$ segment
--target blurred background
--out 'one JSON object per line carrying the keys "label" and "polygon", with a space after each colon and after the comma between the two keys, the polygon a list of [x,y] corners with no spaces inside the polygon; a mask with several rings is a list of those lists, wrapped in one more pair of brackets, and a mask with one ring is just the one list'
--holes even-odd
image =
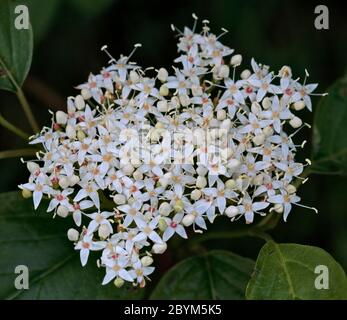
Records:
{"label": "blurred background", "polygon": [[[170,27],[171,22],[180,28],[193,25],[192,12],[202,20],[209,19],[213,33],[220,34],[222,26],[231,31],[223,37],[222,42],[244,56],[243,68],[248,68],[252,56],[258,62],[270,65],[273,70],[277,70],[284,64],[292,67],[294,77],[304,77],[305,67],[310,73],[310,82],[319,83],[318,92],[325,92],[334,81],[345,74],[347,61],[345,48],[347,25],[346,13],[341,2],[328,1],[330,30],[316,30],[314,26],[314,8],[323,2],[293,0],[289,1],[221,0],[208,1],[186,0],[167,1],[157,0],[138,1],[132,0],[22,0],[28,5],[34,30],[35,44],[32,68],[24,85],[24,90],[41,125],[48,124],[50,120],[49,110],[65,109],[66,96],[78,94],[73,87],[85,81],[90,72],[98,72],[109,60],[99,49],[106,43],[111,53],[117,58],[121,53],[129,54],[135,43],[142,43],[142,48],[138,50],[132,59],[143,66],[170,67],[176,55],[176,38]],[[319,208],[319,214],[297,207],[291,213],[287,223],[281,222],[271,234],[277,242],[293,242],[319,246],[330,252],[347,270],[347,212],[346,205],[347,179],[342,176],[315,176],[298,191],[304,203]],[[228,249],[245,256],[255,258],[263,242],[255,239],[240,238],[227,240],[211,240],[193,248],[197,251],[212,248]],[[18,184],[24,182],[28,176],[25,166],[17,159],[0,160],[0,192],[16,190]],[[26,131],[30,129],[13,94],[0,91],[0,103],[3,116]],[[0,126],[0,150],[23,148],[26,144]],[[160,263],[160,269],[164,270],[187,254],[185,250],[180,250],[181,244],[178,240]],[[211,231],[228,230],[239,227],[220,218],[210,229]],[[296,141],[311,140],[312,132],[303,129]],[[303,159],[310,156],[310,142],[305,150],[299,152],[299,158]],[[313,116],[307,112],[305,120],[311,124]],[[318,99],[314,99],[314,106],[318,104]]]}

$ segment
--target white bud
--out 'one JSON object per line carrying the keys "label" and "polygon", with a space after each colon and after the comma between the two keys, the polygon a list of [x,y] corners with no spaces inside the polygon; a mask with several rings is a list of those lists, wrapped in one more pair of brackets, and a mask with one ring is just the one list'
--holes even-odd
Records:
{"label": "white bud", "polygon": [[202,192],[200,190],[196,189],[192,191],[191,194],[191,199],[196,201],[201,198]]}
{"label": "white bud", "polygon": [[205,177],[203,176],[198,176],[196,182],[196,187],[202,189],[200,188],[204,188],[207,184],[207,181]]}
{"label": "white bud", "polygon": [[167,248],[167,244],[164,242],[162,243],[158,243],[154,244],[152,248],[152,252],[156,254],[161,254],[165,252]]}
{"label": "white bud", "polygon": [[222,122],[220,127],[222,128],[220,129],[230,129],[230,128],[232,124],[231,120],[229,119],[230,118],[226,119]]}
{"label": "white bud", "polygon": [[124,284],[125,282],[122,278],[118,277],[114,280],[113,284],[114,282],[114,284],[117,288],[121,288]]}
{"label": "white bud", "polygon": [[220,78],[227,78],[229,77],[230,71],[229,67],[226,65],[222,65],[220,68],[220,69],[218,74]]}
{"label": "white bud", "polygon": [[302,120],[299,118],[295,116],[289,121],[289,124],[294,128],[300,128],[298,127],[302,126]]}
{"label": "white bud", "polygon": [[218,128],[219,126],[219,122],[216,118],[212,118],[209,123],[210,127],[213,128]]}
{"label": "white bud", "polygon": [[77,138],[79,141],[83,141],[86,137],[85,133],[81,130],[78,130],[77,133]]}
{"label": "white bud", "polygon": [[161,177],[159,180],[160,185],[165,188],[166,188],[166,187],[168,184],[169,180],[165,177]]}
{"label": "white bud", "polygon": [[110,229],[108,225],[106,224],[102,224],[99,226],[98,233],[99,237],[102,239],[106,239],[110,234]]}
{"label": "white bud", "polygon": [[159,94],[162,96],[167,96],[169,94],[169,90],[167,86],[166,85],[162,85],[159,90]]}
{"label": "white bud", "polygon": [[241,164],[239,160],[237,159],[232,159],[228,160],[228,162],[227,167],[232,170],[234,171],[237,170],[237,169],[240,165]]}
{"label": "white bud", "polygon": [[86,89],[82,89],[81,91],[81,95],[85,101],[86,100],[87,100],[91,98],[92,96],[91,92],[89,91],[91,90]]}
{"label": "white bud", "polygon": [[142,163],[138,157],[134,156],[135,157],[132,157],[130,161],[131,165],[135,168],[139,168],[137,167],[141,166]]}
{"label": "white bud", "polygon": [[254,144],[258,145],[258,146],[263,144],[265,140],[265,136],[264,134],[261,134],[254,136],[255,137],[251,140],[255,143]]}
{"label": "white bud", "polygon": [[179,98],[181,105],[185,107],[189,105],[190,103],[190,99],[188,95],[184,94],[185,95],[180,95]]}
{"label": "white bud", "polygon": [[202,166],[198,166],[198,169],[197,167],[196,171],[199,176],[205,176],[207,174],[208,170],[206,167]]}
{"label": "white bud", "polygon": [[183,211],[184,207],[184,204],[182,200],[178,199],[178,201],[177,199],[174,205],[174,207],[173,207],[175,212],[179,212]]}
{"label": "white bud", "polygon": [[297,190],[295,186],[291,184],[290,184],[286,186],[286,191],[290,194],[294,194]]}
{"label": "white bud", "polygon": [[232,56],[231,61],[230,60],[231,65],[235,67],[239,66],[242,62],[242,56],[239,54]]}
{"label": "white bud", "polygon": [[157,102],[157,107],[158,111],[163,112],[167,112],[168,110],[168,104],[166,100],[161,100]]}
{"label": "white bud", "polygon": [[135,170],[133,174],[134,179],[137,180],[142,180],[143,178],[143,173],[139,170]]}
{"label": "white bud", "polygon": [[70,228],[67,233],[67,236],[70,241],[75,242],[79,239],[79,233],[76,229]]}
{"label": "white bud", "polygon": [[84,99],[82,95],[77,95],[75,98],[75,105],[78,110],[83,110],[85,107],[85,103]]}
{"label": "white bud", "polygon": [[168,73],[166,69],[164,68],[160,68],[158,71],[158,79],[163,82],[166,82],[168,77]]}
{"label": "white bud", "polygon": [[241,79],[245,80],[249,78],[251,74],[250,70],[246,69],[242,71],[241,76],[240,74]]}
{"label": "white bud", "polygon": [[284,208],[282,204],[275,204],[274,207],[274,211],[280,214],[283,213]]}
{"label": "white bud", "polygon": [[265,97],[262,102],[262,105],[264,109],[268,109],[270,108],[272,104],[270,99],[267,97]]}
{"label": "white bud", "polygon": [[57,111],[56,114],[56,122],[61,125],[65,125],[66,124],[68,119],[68,116],[65,112],[61,111]]}
{"label": "white bud", "polygon": [[152,257],[151,257],[147,255],[141,258],[141,262],[144,267],[150,266],[153,262],[153,261]]}
{"label": "white bud", "polygon": [[235,180],[231,179],[230,179],[226,181],[225,186],[227,189],[233,189],[236,185],[236,184]]}
{"label": "white bud", "polygon": [[239,211],[239,209],[235,206],[230,206],[226,208],[225,213],[229,218],[232,218],[238,215]]}
{"label": "white bud", "polygon": [[253,184],[256,186],[260,186],[263,182],[264,178],[263,174],[260,174],[256,176],[253,179]]}
{"label": "white bud", "polygon": [[27,167],[30,173],[33,173],[39,170],[40,168],[38,164],[34,162],[30,161],[28,162],[27,163]]}
{"label": "white bud", "polygon": [[280,77],[290,77],[292,76],[292,72],[290,67],[288,66],[283,66],[279,72]]}
{"label": "white bud", "polygon": [[192,225],[195,220],[195,216],[192,214],[187,214],[187,216],[186,214],[182,220],[182,224],[187,227],[191,225]]}
{"label": "white bud", "polygon": [[72,125],[68,124],[66,127],[66,133],[67,137],[71,139],[75,139],[76,137],[76,131]]}
{"label": "white bud", "polygon": [[219,109],[221,110],[217,110],[217,119],[221,121],[225,120],[226,118],[226,111],[223,109]]}
{"label": "white bud", "polygon": [[160,206],[159,209],[159,213],[163,216],[167,216],[171,213],[172,209],[171,205],[167,202],[163,202]]}
{"label": "white bud", "polygon": [[261,109],[260,104],[258,102],[254,101],[251,106],[251,110],[253,114],[254,113],[256,115],[258,115],[260,113]]}
{"label": "white bud", "polygon": [[269,126],[266,127],[262,130],[263,134],[267,137],[271,136],[274,132],[273,128]]}
{"label": "white bud", "polygon": [[66,218],[67,217],[69,212],[68,208],[62,205],[59,205],[57,209],[57,215],[58,215],[63,218]]}
{"label": "white bud", "polygon": [[293,104],[295,105],[293,105],[295,110],[298,111],[303,110],[301,109],[305,108],[305,104],[304,101],[298,101]]}
{"label": "white bud", "polygon": [[124,173],[126,175],[130,176],[134,171],[134,167],[130,164],[126,164],[122,169],[122,170]]}
{"label": "white bud", "polygon": [[133,70],[129,72],[131,73],[129,74],[131,82],[134,83],[135,83],[139,82],[140,78],[137,72]]}
{"label": "white bud", "polygon": [[63,189],[65,189],[69,187],[70,186],[70,182],[68,177],[64,176],[63,175],[60,179],[59,177],[59,186]]}
{"label": "white bud", "polygon": [[73,186],[77,184],[80,180],[79,176],[75,175],[71,175],[73,176],[69,177],[70,186]]}
{"label": "white bud", "polygon": [[199,96],[203,95],[203,92],[201,86],[197,85],[192,85],[191,89],[192,91],[193,96]]}
{"label": "white bud", "polygon": [[120,205],[122,205],[126,203],[126,197],[122,194],[117,194],[113,196],[113,200],[115,204]]}

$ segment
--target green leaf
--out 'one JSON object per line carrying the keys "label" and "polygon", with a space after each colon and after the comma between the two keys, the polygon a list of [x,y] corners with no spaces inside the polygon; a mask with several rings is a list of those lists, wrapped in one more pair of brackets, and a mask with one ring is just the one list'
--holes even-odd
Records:
{"label": "green leaf", "polygon": [[14,22],[17,16],[14,12],[16,5],[21,4],[19,0],[14,1],[6,0],[1,0],[0,3],[0,89],[15,91],[22,85],[28,73],[32,61],[33,43],[33,37],[31,25],[29,29],[16,30]]}
{"label": "green leaf", "polygon": [[[106,286],[100,285],[105,272],[96,267],[96,257],[92,255],[86,267],[81,266],[78,252],[74,250],[73,245],[67,238],[66,233],[72,222],[70,218],[64,219],[57,217],[53,219],[51,214],[42,209],[34,212],[31,199],[24,200],[18,192],[0,194],[0,299],[125,299],[134,299],[139,298],[145,293],[143,289],[122,288],[118,290],[112,283]],[[14,272],[16,265],[26,265],[29,270],[29,290],[15,290],[14,281],[17,276]]]}
{"label": "green leaf", "polygon": [[151,299],[244,299],[246,286],[254,266],[254,262],[251,260],[226,251],[210,251],[210,252],[184,260],[169,270],[163,277],[151,295]]}
{"label": "green leaf", "polygon": [[318,173],[324,173],[347,174],[347,134],[346,130],[347,114],[347,74],[345,77],[334,83],[328,91],[328,96],[322,98],[315,113],[314,124],[313,149],[313,163],[312,170]]}
{"label": "green leaf", "polygon": [[[294,244],[279,244],[271,241],[264,245],[260,252],[256,263],[255,270],[247,287],[246,294],[246,299],[347,299],[347,281],[345,273],[341,266],[325,251],[321,248],[310,246]],[[322,265],[328,267],[328,289],[316,289],[315,282],[318,276],[322,275],[322,271],[315,273],[316,267]],[[320,277],[317,282],[321,281]]]}
{"label": "green leaf", "polygon": [[99,15],[100,14],[109,7],[110,7],[114,0],[97,0],[99,1],[91,0],[69,0],[68,2],[78,10],[81,14],[89,16]]}

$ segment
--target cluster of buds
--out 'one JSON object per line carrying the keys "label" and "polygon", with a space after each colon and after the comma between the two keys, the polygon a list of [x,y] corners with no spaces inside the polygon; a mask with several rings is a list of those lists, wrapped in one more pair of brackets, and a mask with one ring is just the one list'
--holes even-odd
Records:
{"label": "cluster of buds", "polygon": [[[293,205],[301,206],[293,181],[299,177],[306,165],[295,161],[296,150],[304,146],[293,142],[294,135],[306,125],[295,113],[305,108],[311,110],[311,95],[317,84],[306,84],[307,73],[303,84],[292,78],[292,70],[286,65],[277,73],[270,71],[268,66],[251,61],[251,69],[239,70],[243,57],[220,42],[220,36],[212,34],[205,19],[201,33],[195,33],[196,16],[193,29],[185,27],[179,34],[178,50],[181,55],[177,58],[171,76],[165,68],[145,70],[130,61],[132,53],[115,60],[109,53],[106,46],[101,49],[110,57],[109,65],[96,75],[90,74],[87,82],[77,87],[81,91],[78,95],[67,99],[67,113],[60,111],[53,114],[51,127],[46,127],[29,143],[42,145],[42,151],[38,152],[37,159],[26,163],[30,173],[29,182],[19,186],[25,196],[32,196],[35,210],[43,197],[50,199],[47,211],[63,218],[72,217],[76,227],[68,230],[68,237],[79,251],[82,265],[86,265],[90,251],[101,251],[97,264],[106,270],[103,285],[113,280],[118,288],[126,281],[143,287],[154,269],[152,254],[163,254],[167,248],[167,241],[175,234],[187,239],[187,229],[199,233],[207,229],[206,221],[212,223],[217,216],[225,216],[233,221],[242,217],[248,223],[252,223],[256,215],[264,216],[273,210],[287,219]],[[235,79],[238,72],[241,79]]]}

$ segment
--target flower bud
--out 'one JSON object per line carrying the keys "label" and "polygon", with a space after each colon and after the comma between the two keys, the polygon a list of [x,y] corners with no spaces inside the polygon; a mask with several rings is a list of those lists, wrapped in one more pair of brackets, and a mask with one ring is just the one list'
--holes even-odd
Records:
{"label": "flower bud", "polygon": [[242,71],[241,76],[240,74],[241,79],[245,80],[249,78],[251,74],[250,70],[246,69]]}
{"label": "flower bud", "polygon": [[157,105],[158,111],[163,112],[167,112],[168,110],[168,104],[166,100],[161,100],[157,102]]}
{"label": "flower bud", "polygon": [[230,206],[226,208],[225,213],[229,218],[232,218],[238,215],[239,211],[237,207],[235,206]]}
{"label": "flower bud", "polygon": [[102,239],[106,239],[110,234],[110,230],[108,226],[109,225],[103,224],[102,223],[99,227],[98,232],[99,237]]}
{"label": "flower bud", "polygon": [[167,248],[167,244],[164,242],[162,243],[158,243],[154,244],[152,248],[152,252],[156,254],[161,254],[165,252]]}
{"label": "flower bud", "polygon": [[254,143],[254,144],[258,146],[264,144],[265,139],[265,135],[264,134],[261,134],[254,136],[252,140]]}
{"label": "flower bud", "polygon": [[23,199],[24,198],[26,199],[31,198],[32,194],[32,193],[31,191],[27,189],[23,189],[22,192]]}
{"label": "flower bud", "polygon": [[151,257],[147,255],[143,257],[142,257],[140,261],[141,261],[142,265],[145,267],[150,266],[153,262],[153,261],[152,257]]}
{"label": "flower bud", "polygon": [[199,96],[203,95],[203,93],[202,88],[198,85],[192,85],[191,89],[192,91],[193,96]]}
{"label": "flower bud", "polygon": [[202,189],[200,188],[204,188],[207,184],[207,179],[203,176],[198,176],[196,180],[196,187]]}
{"label": "flower bud", "polygon": [[202,166],[198,166],[198,169],[197,167],[196,171],[199,176],[205,176],[207,174],[208,170],[206,167]]}
{"label": "flower bud", "polygon": [[117,288],[121,288],[124,284],[125,282],[122,278],[118,277],[114,280],[113,284],[114,282],[114,284]]}
{"label": "flower bud", "polygon": [[69,177],[70,186],[73,186],[77,184],[80,180],[79,176],[75,175],[71,175],[73,176]]}
{"label": "flower bud", "polygon": [[162,85],[159,90],[159,94],[164,97],[165,95],[166,97],[169,93],[169,90],[167,86],[166,85]]}
{"label": "flower bud", "polygon": [[287,185],[285,189],[286,189],[286,191],[290,194],[294,194],[297,190],[295,186],[291,184]]}
{"label": "flower bud", "polygon": [[76,131],[72,125],[68,124],[66,127],[66,133],[67,137],[71,139],[75,139],[76,137]]}
{"label": "flower bud", "polygon": [[241,163],[240,162],[238,159],[232,159],[228,160],[228,162],[227,167],[232,170],[234,171],[237,170]]}
{"label": "flower bud", "polygon": [[126,164],[122,169],[122,170],[124,173],[126,175],[130,176],[134,171],[134,167],[130,164]]}
{"label": "flower bud", "polygon": [[78,130],[77,133],[77,138],[79,141],[83,141],[86,137],[85,133],[81,130]]}
{"label": "flower bud", "polygon": [[188,95],[184,94],[185,95],[180,95],[179,98],[181,105],[185,107],[189,105],[190,103],[190,99]]}
{"label": "flower bud", "polygon": [[253,178],[253,184],[256,186],[260,186],[263,182],[264,178],[263,174],[259,173],[261,174],[259,174]]}
{"label": "flower bud", "polygon": [[137,180],[142,180],[143,178],[143,173],[139,170],[135,170],[133,174],[134,179]]}
{"label": "flower bud", "polygon": [[160,68],[158,71],[158,79],[162,82],[166,82],[168,77],[168,73],[166,69],[164,68]]}
{"label": "flower bud", "polygon": [[179,212],[183,211],[184,207],[184,204],[182,200],[178,199],[178,201],[177,199],[174,205],[174,208],[175,212]]}
{"label": "flower bud", "polygon": [[283,213],[284,208],[282,204],[275,204],[274,207],[274,211],[280,214]]}
{"label": "flower bud", "polygon": [[172,210],[172,209],[171,205],[167,202],[163,202],[160,206],[159,209],[159,213],[163,216],[168,216]]}
{"label": "flower bud", "polygon": [[81,95],[85,101],[86,100],[87,100],[91,98],[92,96],[91,92],[90,91],[90,90],[84,88],[84,89],[81,90]]}
{"label": "flower bud", "polygon": [[175,97],[172,97],[171,102],[171,104],[173,108],[177,108],[180,107],[180,102],[178,97],[177,96],[173,96]]}
{"label": "flower bud", "polygon": [[303,109],[304,107],[305,109],[305,105],[304,101],[299,101],[295,102],[293,106],[296,111],[299,111]]}
{"label": "flower bud", "polygon": [[70,183],[69,178],[65,176],[61,176],[63,177],[59,178],[59,186],[63,189],[65,189],[69,187]]}
{"label": "flower bud", "polygon": [[302,120],[299,118],[295,116],[289,121],[289,124],[294,128],[300,128],[298,127],[302,126]]}
{"label": "flower bud", "polygon": [[267,97],[265,97],[262,102],[262,105],[265,110],[270,108],[272,104],[270,99]]}
{"label": "flower bud", "polygon": [[130,79],[132,83],[136,83],[139,82],[140,78],[137,72],[133,70],[131,70],[129,75],[130,77]]}
{"label": "flower bud", "polygon": [[122,205],[126,203],[126,197],[122,194],[117,194],[115,195],[114,195],[113,199],[114,203],[118,205]]}
{"label": "flower bud", "polygon": [[267,137],[271,136],[274,132],[273,128],[269,126],[266,127],[262,130],[263,134]]}
{"label": "flower bud", "polygon": [[228,66],[226,65],[222,65],[220,68],[219,73],[218,71],[218,76],[221,78],[228,78],[230,73],[230,70]]}
{"label": "flower bud", "polygon": [[39,170],[40,168],[38,164],[32,161],[28,161],[30,162],[27,162],[27,168],[31,174],[32,173],[33,173]]}
{"label": "flower bud", "polygon": [[78,111],[79,110],[83,110],[85,108],[85,104],[84,97],[81,95],[77,95],[75,98],[75,105]]}
{"label": "flower bud", "polygon": [[251,110],[253,114],[254,113],[256,115],[258,115],[260,113],[261,109],[260,104],[258,102],[254,101],[251,106]]}
{"label": "flower bud", "polygon": [[201,198],[202,192],[200,190],[196,189],[192,191],[191,194],[191,199],[196,201]]}
{"label": "flower bud", "polygon": [[67,236],[70,241],[74,242],[78,241],[79,237],[79,233],[76,229],[70,228],[67,233]]}
{"label": "flower bud", "polygon": [[56,112],[56,122],[61,125],[65,125],[66,124],[68,119],[68,115],[64,112],[59,110],[59,111]]}
{"label": "flower bud", "polygon": [[222,109],[218,110],[217,111],[217,119],[221,121],[225,120],[226,118],[226,111]]}
{"label": "flower bud", "polygon": [[242,62],[242,56],[239,54],[232,56],[231,60],[230,62],[233,67],[235,67],[239,66]]}
{"label": "flower bud", "polygon": [[226,181],[225,186],[227,189],[231,189],[235,188],[236,184],[235,180],[231,179],[230,179]]}
{"label": "flower bud", "polygon": [[182,224],[187,227],[191,225],[192,225],[195,220],[195,216],[192,214],[187,214],[187,216],[186,214],[182,220]]}
{"label": "flower bud", "polygon": [[68,208],[62,205],[59,205],[57,209],[57,215],[58,215],[63,218],[66,218],[67,217],[69,212]]}
{"label": "flower bud", "polygon": [[160,185],[165,188],[166,188],[166,185],[167,187],[169,181],[168,180],[166,177],[161,177],[159,180]]}
{"label": "flower bud", "polygon": [[161,218],[162,219],[159,219],[158,223],[158,227],[160,231],[164,232],[167,228],[168,226],[165,220]]}

